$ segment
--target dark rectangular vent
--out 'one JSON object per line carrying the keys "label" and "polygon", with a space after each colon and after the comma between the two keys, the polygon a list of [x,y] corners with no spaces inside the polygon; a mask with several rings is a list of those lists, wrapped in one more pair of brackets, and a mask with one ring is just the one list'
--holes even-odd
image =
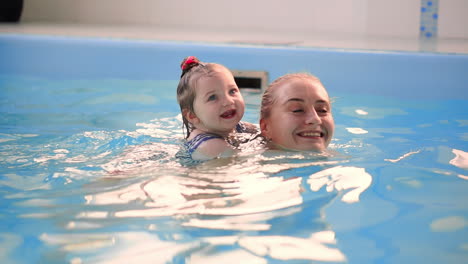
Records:
{"label": "dark rectangular vent", "polygon": [[268,84],[268,73],[265,71],[259,71],[239,70],[230,70],[233,74],[236,83],[240,90],[241,89],[249,89],[253,91],[256,91],[263,92],[266,88]]}
{"label": "dark rectangular vent", "polygon": [[262,83],[261,78],[249,77],[234,77],[235,81],[238,87],[241,88],[257,89],[261,90],[262,86],[261,85]]}

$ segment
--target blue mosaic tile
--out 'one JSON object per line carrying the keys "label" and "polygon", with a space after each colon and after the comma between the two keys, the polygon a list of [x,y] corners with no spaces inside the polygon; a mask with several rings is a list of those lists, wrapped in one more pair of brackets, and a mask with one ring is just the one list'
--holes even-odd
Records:
{"label": "blue mosaic tile", "polygon": [[439,0],[421,0],[421,7],[420,30],[420,36],[424,38],[436,38],[438,29],[438,8]]}

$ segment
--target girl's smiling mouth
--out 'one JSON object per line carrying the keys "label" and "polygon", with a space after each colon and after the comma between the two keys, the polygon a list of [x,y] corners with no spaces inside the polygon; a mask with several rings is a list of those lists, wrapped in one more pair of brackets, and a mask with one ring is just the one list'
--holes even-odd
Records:
{"label": "girl's smiling mouth", "polygon": [[229,110],[220,115],[221,119],[222,118],[228,119],[234,117],[236,114],[236,110],[234,109],[230,110]]}

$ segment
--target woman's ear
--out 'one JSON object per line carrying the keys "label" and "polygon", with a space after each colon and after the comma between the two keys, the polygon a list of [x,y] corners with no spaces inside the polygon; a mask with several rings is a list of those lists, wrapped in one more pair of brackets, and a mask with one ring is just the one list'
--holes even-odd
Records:
{"label": "woman's ear", "polygon": [[268,121],[264,120],[266,119],[262,119],[259,121],[260,125],[261,134],[266,138],[270,138],[269,134],[270,134],[269,128]]}
{"label": "woman's ear", "polygon": [[197,124],[199,121],[199,120],[195,114],[196,113],[194,113],[188,109],[183,109],[182,112],[183,116],[186,118],[189,123],[193,124]]}

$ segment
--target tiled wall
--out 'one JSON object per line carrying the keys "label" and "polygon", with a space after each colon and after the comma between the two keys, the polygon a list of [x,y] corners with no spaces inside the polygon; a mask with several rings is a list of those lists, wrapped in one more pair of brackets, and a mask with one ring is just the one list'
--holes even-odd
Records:
{"label": "tiled wall", "polygon": [[438,8],[439,2],[438,0],[421,0],[421,4],[420,27],[420,36],[425,39],[436,38],[438,34],[438,24],[439,12]]}
{"label": "tiled wall", "polygon": [[[27,22],[48,22],[98,24],[133,24],[158,27],[180,27],[198,29],[215,30],[262,31],[284,33],[290,32],[308,34],[320,34],[399,37],[416,37],[420,36],[422,21],[422,6],[432,1],[423,0],[286,0],[180,0],[176,1],[168,0],[24,0],[24,7],[22,21]],[[435,0],[438,4],[438,11],[436,23],[437,29],[437,36],[441,38],[468,38],[468,0]]]}

